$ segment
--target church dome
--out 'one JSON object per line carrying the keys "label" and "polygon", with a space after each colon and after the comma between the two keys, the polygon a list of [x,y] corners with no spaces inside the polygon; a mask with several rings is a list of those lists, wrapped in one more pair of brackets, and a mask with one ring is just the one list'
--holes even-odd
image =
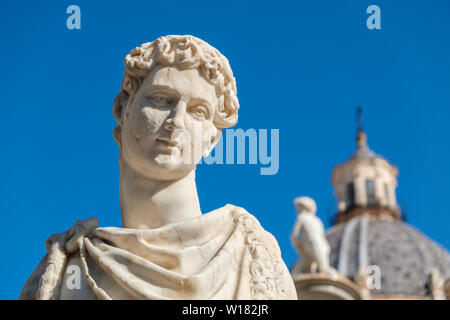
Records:
{"label": "church dome", "polygon": [[338,200],[337,224],[327,231],[326,236],[330,246],[330,265],[336,269],[344,276],[356,282],[362,271],[367,275],[368,268],[379,271],[379,288],[372,288],[370,294],[375,296],[431,297],[437,293],[431,293],[440,281],[450,278],[450,255],[444,248],[401,219],[401,211],[396,199],[398,169],[386,159],[372,151],[367,144],[367,136],[363,130],[360,119],[356,140],[356,150],[349,160],[337,166],[333,171],[331,180]]}
{"label": "church dome", "polygon": [[[401,210],[397,203],[396,196],[398,169],[386,159],[370,149],[367,143],[367,136],[362,128],[359,108],[358,113],[358,128],[356,138],[356,150],[350,158],[333,169],[331,180],[337,201],[336,224],[325,232],[315,232],[315,238],[303,231],[306,241],[296,246],[301,256],[291,270],[299,297],[316,299],[450,299],[450,255],[447,250],[402,220]],[[311,261],[325,265],[322,272],[313,269],[307,270],[303,265],[312,265]],[[355,289],[351,284],[355,284],[359,289]]]}
{"label": "church dome", "polygon": [[353,280],[361,268],[365,269],[370,266],[375,266],[379,268],[381,279],[380,288],[371,290],[371,296],[396,296],[429,297],[431,292],[428,287],[430,274],[435,269],[444,280],[450,277],[450,255],[445,249],[413,227],[400,220],[384,219],[368,215],[360,215],[344,223],[337,224],[328,230],[326,236],[331,248],[330,257],[330,264],[347,278]]}

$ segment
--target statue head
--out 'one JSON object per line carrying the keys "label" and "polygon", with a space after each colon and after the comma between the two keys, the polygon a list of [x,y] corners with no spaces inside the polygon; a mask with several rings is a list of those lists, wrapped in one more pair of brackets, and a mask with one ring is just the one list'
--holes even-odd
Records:
{"label": "statue head", "polygon": [[[208,155],[220,139],[222,129],[230,127],[237,123],[239,105],[235,79],[228,61],[219,51],[200,39],[187,35],[168,35],[149,43],[145,43],[131,51],[125,58],[125,71],[120,91],[114,100],[113,113],[118,124],[114,129],[114,137],[121,149],[120,162],[124,161],[140,174],[154,179],[169,180],[181,178],[193,170],[202,157]],[[190,154],[186,157],[186,149]]]}
{"label": "statue head", "polygon": [[294,204],[296,208],[298,214],[302,214],[305,213],[315,215],[316,213],[317,207],[315,202],[312,198],[304,196],[300,197],[298,197],[294,199]]}

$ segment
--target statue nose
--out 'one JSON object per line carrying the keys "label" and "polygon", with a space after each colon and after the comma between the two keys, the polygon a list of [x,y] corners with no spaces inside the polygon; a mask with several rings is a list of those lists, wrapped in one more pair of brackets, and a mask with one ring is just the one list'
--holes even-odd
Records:
{"label": "statue nose", "polygon": [[171,112],[165,122],[164,129],[168,130],[169,131],[173,131],[177,129],[184,129],[184,117],[186,106],[185,102],[181,102],[177,104],[177,105]]}

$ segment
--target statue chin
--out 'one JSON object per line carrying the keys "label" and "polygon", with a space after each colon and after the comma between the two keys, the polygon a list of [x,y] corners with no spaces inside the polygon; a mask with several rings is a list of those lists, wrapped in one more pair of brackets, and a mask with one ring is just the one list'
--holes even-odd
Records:
{"label": "statue chin", "polygon": [[180,179],[186,176],[195,168],[195,164],[184,163],[184,159],[176,154],[167,154],[154,152],[148,155],[139,155],[134,152],[130,152],[130,150],[124,150],[120,157],[119,163],[122,171],[123,170],[133,169],[135,175],[145,177],[143,178],[154,180],[175,180]]}
{"label": "statue chin", "polygon": [[169,155],[159,155],[155,158],[154,163],[157,164],[153,166],[151,171],[153,172],[152,177],[157,178],[161,180],[171,180],[180,179],[188,175],[191,171],[195,169],[196,165],[189,164],[185,164],[182,158]]}

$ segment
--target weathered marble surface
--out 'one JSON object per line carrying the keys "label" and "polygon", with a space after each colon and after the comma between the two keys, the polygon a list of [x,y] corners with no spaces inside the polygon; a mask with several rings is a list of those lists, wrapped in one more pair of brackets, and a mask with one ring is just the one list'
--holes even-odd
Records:
{"label": "weathered marble surface", "polygon": [[[229,205],[204,215],[201,211],[195,183],[195,168],[202,156],[209,154],[221,137],[221,130],[236,125],[239,106],[235,80],[228,61],[220,52],[203,41],[192,36],[165,36],[132,50],[125,60],[125,71],[120,92],[114,102],[113,111],[117,124],[113,134],[120,148],[120,197],[123,228],[97,228],[96,218],[80,221],[66,232],[52,235],[47,242],[48,252],[26,283],[20,295],[20,299],[297,299],[295,287],[281,256],[277,241],[259,225],[258,220],[243,209]],[[69,286],[68,270],[76,270],[78,266],[82,275],[80,290]]]}
{"label": "weathered marble surface", "polygon": [[[53,265],[50,274],[57,275],[62,280],[50,284],[43,293],[41,280],[49,272],[41,271],[29,278],[20,298],[27,299],[39,298],[48,299],[284,299],[295,298],[291,277],[284,264],[276,241],[271,234],[263,230],[256,219],[242,208],[228,205],[210,213],[153,229],[97,228],[86,229],[85,222],[80,221],[76,227],[81,232],[73,232],[73,228],[57,237],[66,245],[60,254],[67,262]],[[64,270],[73,270],[74,265],[82,272],[80,289],[72,289],[72,273]],[[45,270],[52,258],[52,254],[48,253],[36,270]],[[76,243],[76,247],[69,249],[70,243]]]}

